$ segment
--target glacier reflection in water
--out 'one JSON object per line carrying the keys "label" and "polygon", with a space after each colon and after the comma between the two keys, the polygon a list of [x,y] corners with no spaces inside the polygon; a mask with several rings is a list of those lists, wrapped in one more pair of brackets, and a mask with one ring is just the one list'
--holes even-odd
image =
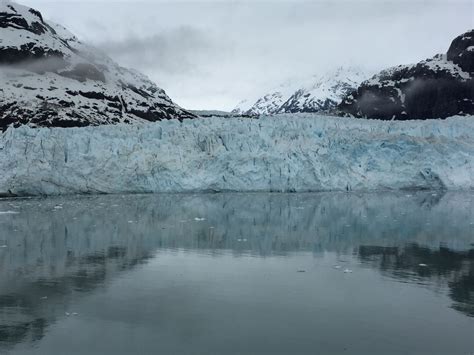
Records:
{"label": "glacier reflection in water", "polygon": [[0,200],[0,349],[16,354],[129,353],[342,353],[395,353],[466,354],[474,348],[474,196],[469,193],[406,192],[363,194],[328,193],[314,194],[235,194],[94,196]]}

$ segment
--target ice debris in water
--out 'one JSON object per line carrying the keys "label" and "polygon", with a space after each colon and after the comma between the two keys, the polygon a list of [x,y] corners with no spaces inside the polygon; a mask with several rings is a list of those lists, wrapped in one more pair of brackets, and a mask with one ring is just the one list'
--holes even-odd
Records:
{"label": "ice debris in water", "polygon": [[426,267],[429,265],[422,263],[420,263],[419,266],[422,267]]}
{"label": "ice debris in water", "polygon": [[347,269],[347,267],[344,271],[344,273],[351,273],[354,272],[350,269]]}
{"label": "ice debris in water", "polygon": [[19,214],[19,212],[15,211],[0,211],[0,215],[15,214]]}
{"label": "ice debris in water", "polygon": [[196,217],[196,218],[193,219],[196,221],[205,221],[205,218],[201,218]]}

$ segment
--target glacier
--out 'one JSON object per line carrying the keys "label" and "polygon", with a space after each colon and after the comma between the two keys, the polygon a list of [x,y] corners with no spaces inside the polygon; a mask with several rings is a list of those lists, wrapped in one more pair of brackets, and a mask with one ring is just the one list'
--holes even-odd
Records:
{"label": "glacier", "polygon": [[63,128],[51,128],[11,127],[0,135],[0,194],[21,196],[75,194],[228,191],[277,191],[292,192],[315,191],[361,191],[419,189],[440,189],[457,190],[474,188],[474,120],[472,116],[452,117],[444,120],[404,121],[384,121],[334,117],[315,114],[283,114],[275,116],[263,116],[259,119],[232,117],[214,117],[180,121],[176,120],[129,125],[123,124],[93,127]]}

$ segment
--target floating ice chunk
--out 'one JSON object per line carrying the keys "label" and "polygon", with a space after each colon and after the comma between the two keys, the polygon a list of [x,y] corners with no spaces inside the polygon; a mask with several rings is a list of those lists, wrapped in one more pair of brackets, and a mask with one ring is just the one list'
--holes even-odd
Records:
{"label": "floating ice chunk", "polygon": [[422,263],[420,263],[419,266],[422,267],[426,267],[429,265]]}
{"label": "floating ice chunk", "polygon": [[334,265],[334,268],[336,269],[340,269],[343,268],[339,265]]}
{"label": "floating ice chunk", "polygon": [[347,269],[347,267],[344,271],[344,273],[351,273],[354,272],[350,269]]}
{"label": "floating ice chunk", "polygon": [[199,218],[197,217],[193,219],[196,221],[204,221],[207,219],[203,218]]}
{"label": "floating ice chunk", "polygon": [[0,211],[0,215],[16,214],[19,214],[19,212],[15,211]]}

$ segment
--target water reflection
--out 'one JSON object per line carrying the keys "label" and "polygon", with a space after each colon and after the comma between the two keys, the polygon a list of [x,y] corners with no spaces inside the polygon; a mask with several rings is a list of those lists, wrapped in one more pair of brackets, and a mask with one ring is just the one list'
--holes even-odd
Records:
{"label": "water reflection", "polygon": [[43,338],[49,326],[70,315],[70,306],[82,297],[103,288],[130,271],[147,264],[159,250],[187,250],[217,257],[230,252],[235,257],[243,256],[283,258],[310,251],[315,259],[334,254],[338,260],[352,258],[359,261],[362,267],[378,270],[384,276],[397,281],[417,284],[437,292],[446,292],[452,300],[452,308],[469,317],[474,316],[474,194],[414,193],[364,194],[234,194],[115,196],[11,200],[0,200],[0,348],[11,349],[15,344],[34,343]]}
{"label": "water reflection", "polygon": [[455,251],[443,246],[436,249],[421,247],[417,244],[411,244],[401,247],[359,246],[358,255],[362,262],[368,264],[372,267],[380,269],[382,273],[404,282],[413,282],[429,286],[447,285],[449,289],[449,294],[453,301],[453,308],[474,318],[474,248],[467,251]]}

